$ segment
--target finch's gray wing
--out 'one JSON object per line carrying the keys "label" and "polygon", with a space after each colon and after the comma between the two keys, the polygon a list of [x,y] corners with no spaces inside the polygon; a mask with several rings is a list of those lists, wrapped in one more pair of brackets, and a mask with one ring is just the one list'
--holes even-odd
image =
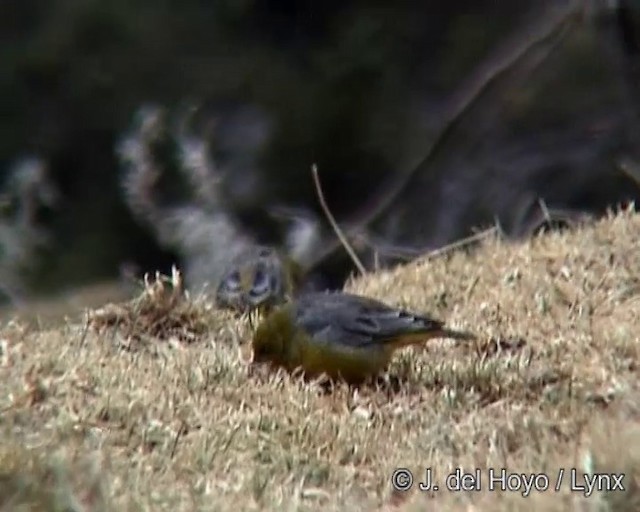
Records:
{"label": "finch's gray wing", "polygon": [[322,342],[330,341],[351,346],[378,345],[402,335],[440,330],[443,326],[441,322],[422,316],[415,315],[403,310],[392,308],[376,300],[349,294],[337,293],[333,294],[310,294],[297,303],[296,320],[315,340]]}

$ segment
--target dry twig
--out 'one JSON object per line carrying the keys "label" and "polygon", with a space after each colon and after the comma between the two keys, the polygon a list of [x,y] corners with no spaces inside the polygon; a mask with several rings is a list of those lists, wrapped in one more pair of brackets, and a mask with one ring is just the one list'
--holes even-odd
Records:
{"label": "dry twig", "polygon": [[329,222],[341,243],[351,258],[361,275],[366,275],[366,269],[349,243],[346,237],[340,228],[327,205],[321,186],[319,178],[317,164],[312,164],[312,174],[316,190],[320,204]]}

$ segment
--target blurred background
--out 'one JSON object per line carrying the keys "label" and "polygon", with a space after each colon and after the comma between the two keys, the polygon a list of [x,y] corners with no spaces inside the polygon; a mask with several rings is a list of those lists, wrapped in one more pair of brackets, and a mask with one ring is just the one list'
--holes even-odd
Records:
{"label": "blurred background", "polygon": [[179,1],[13,0],[0,2],[0,296],[4,304],[22,308],[41,297],[57,297],[81,288],[76,305],[99,303],[122,292],[121,282],[179,264],[191,288],[214,282],[241,249],[261,242],[280,247],[309,268],[319,287],[339,287],[354,267],[333,233],[320,206],[310,167],[316,163],[326,202],[368,268],[404,261],[493,225],[510,238],[527,237],[549,218],[577,219],[634,201],[639,195],[640,5],[632,0],[476,0],[413,2],[246,0]]}

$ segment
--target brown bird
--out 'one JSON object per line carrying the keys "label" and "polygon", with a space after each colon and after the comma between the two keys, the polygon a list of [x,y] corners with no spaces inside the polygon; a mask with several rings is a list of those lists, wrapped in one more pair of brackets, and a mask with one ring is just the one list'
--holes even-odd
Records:
{"label": "brown bird", "polygon": [[216,292],[216,299],[218,306],[237,310],[242,312],[261,311],[268,311],[273,307],[290,300],[301,281],[303,272],[301,267],[274,248],[263,246],[257,246],[248,250],[232,263],[222,277]]}

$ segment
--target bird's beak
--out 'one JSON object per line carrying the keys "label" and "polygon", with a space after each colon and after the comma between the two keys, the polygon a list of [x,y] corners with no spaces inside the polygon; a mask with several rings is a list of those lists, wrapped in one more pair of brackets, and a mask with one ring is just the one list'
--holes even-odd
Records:
{"label": "bird's beak", "polygon": [[257,359],[256,360],[255,354],[256,353],[252,352],[250,361],[248,363],[248,373],[250,377],[255,376],[255,375],[260,373],[260,368],[264,367],[263,366],[262,362]]}

